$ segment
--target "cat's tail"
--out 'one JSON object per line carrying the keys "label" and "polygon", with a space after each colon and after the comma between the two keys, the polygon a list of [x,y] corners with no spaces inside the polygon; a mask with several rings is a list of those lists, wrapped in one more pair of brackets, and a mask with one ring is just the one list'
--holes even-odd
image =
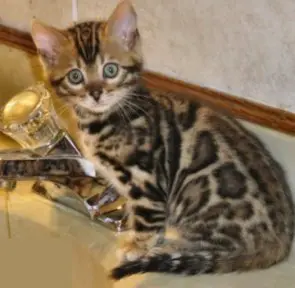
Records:
{"label": "cat's tail", "polygon": [[225,273],[237,271],[242,271],[256,269],[262,269],[267,268],[284,259],[288,255],[283,255],[279,253],[273,252],[278,250],[263,249],[258,252],[249,254],[238,251],[229,251],[214,249],[203,248],[195,250],[183,250],[181,249],[172,251],[166,247],[157,247],[159,248],[153,249],[140,259],[133,261],[128,261],[113,269],[110,276],[115,280],[118,280],[131,275],[135,274],[151,272],[168,273],[173,274],[192,275],[212,273]]}

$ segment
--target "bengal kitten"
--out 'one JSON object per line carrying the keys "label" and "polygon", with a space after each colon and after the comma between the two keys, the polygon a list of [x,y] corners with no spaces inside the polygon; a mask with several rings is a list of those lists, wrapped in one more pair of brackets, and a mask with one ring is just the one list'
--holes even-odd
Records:
{"label": "bengal kitten", "polygon": [[289,254],[293,238],[294,210],[291,194],[283,170],[258,139],[232,118],[222,115],[199,103],[181,99],[173,94],[158,93],[145,87],[140,78],[143,64],[136,15],[130,2],[125,1],[120,3],[107,21],[79,23],[66,30],[59,30],[34,21],[32,27],[32,35],[46,70],[50,83],[59,97],[70,103],[76,114],[81,135],[81,142],[85,156],[94,163],[99,174],[103,175],[120,193],[128,199],[132,236],[121,249],[121,263],[110,275],[116,280],[135,273],[158,272],[191,275],[195,274],[240,271],[269,267],[285,259]]}

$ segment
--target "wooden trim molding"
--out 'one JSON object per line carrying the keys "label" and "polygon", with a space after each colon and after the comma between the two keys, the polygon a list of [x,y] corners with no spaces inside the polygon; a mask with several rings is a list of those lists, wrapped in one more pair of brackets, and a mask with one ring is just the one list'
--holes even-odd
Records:
{"label": "wooden trim molding", "polygon": [[23,50],[29,53],[34,54],[36,53],[36,49],[32,39],[29,33],[20,31],[13,28],[10,28],[0,24],[0,43],[3,43]]}
{"label": "wooden trim molding", "polygon": [[[175,92],[180,94],[205,103],[232,115],[240,119],[244,120],[283,132],[290,134],[295,135],[295,114],[276,108],[271,107],[230,95],[226,93],[220,92],[210,89],[190,84],[149,71],[145,71],[143,75],[144,80],[148,86],[159,90]],[[15,29],[0,25],[0,42],[23,50],[31,54],[35,54],[36,50],[35,46],[29,33],[23,32]]]}

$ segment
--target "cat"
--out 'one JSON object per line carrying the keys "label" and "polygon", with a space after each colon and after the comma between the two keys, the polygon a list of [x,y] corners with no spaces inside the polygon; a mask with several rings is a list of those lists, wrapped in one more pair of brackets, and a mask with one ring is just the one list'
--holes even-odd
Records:
{"label": "cat", "polygon": [[144,86],[141,76],[143,69],[143,59],[135,9],[129,1],[121,1],[107,21],[93,21],[79,23],[63,31],[35,20],[32,24],[32,36],[50,84],[57,95],[71,106],[78,121],[81,144],[85,157],[93,162],[99,174],[106,178],[127,200],[131,235],[120,249],[120,264],[111,271],[111,277],[116,280],[138,273],[157,272],[190,275],[209,273],[222,273],[267,268],[286,259],[291,250],[294,230],[294,209],[292,197],[283,169],[257,137],[243,127],[238,121],[227,115],[221,114],[196,101],[191,101],[178,95],[150,90]]}

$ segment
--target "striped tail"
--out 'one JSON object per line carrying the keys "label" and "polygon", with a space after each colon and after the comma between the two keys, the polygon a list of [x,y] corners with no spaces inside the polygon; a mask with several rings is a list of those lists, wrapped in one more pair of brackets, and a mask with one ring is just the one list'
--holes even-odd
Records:
{"label": "striped tail", "polygon": [[267,268],[281,261],[286,257],[288,253],[269,253],[268,249],[251,254],[246,254],[236,251],[217,250],[220,246],[216,249],[213,248],[209,249],[203,248],[196,250],[180,249],[177,251],[171,249],[167,249],[159,247],[154,250],[152,249],[148,254],[137,260],[124,263],[112,270],[110,277],[115,280],[119,280],[125,277],[135,274],[151,272],[168,273],[173,274],[192,275],[212,273],[225,273],[237,271],[242,271]]}
{"label": "striped tail", "polygon": [[115,280],[119,280],[125,277],[130,276],[134,274],[152,272],[168,273],[179,274],[194,275],[209,272],[212,268],[212,260],[208,259],[200,254],[196,255],[178,255],[175,253],[171,255],[166,253],[162,254],[154,255],[149,257],[147,256],[131,262],[127,262],[113,269],[111,273],[111,277]]}

